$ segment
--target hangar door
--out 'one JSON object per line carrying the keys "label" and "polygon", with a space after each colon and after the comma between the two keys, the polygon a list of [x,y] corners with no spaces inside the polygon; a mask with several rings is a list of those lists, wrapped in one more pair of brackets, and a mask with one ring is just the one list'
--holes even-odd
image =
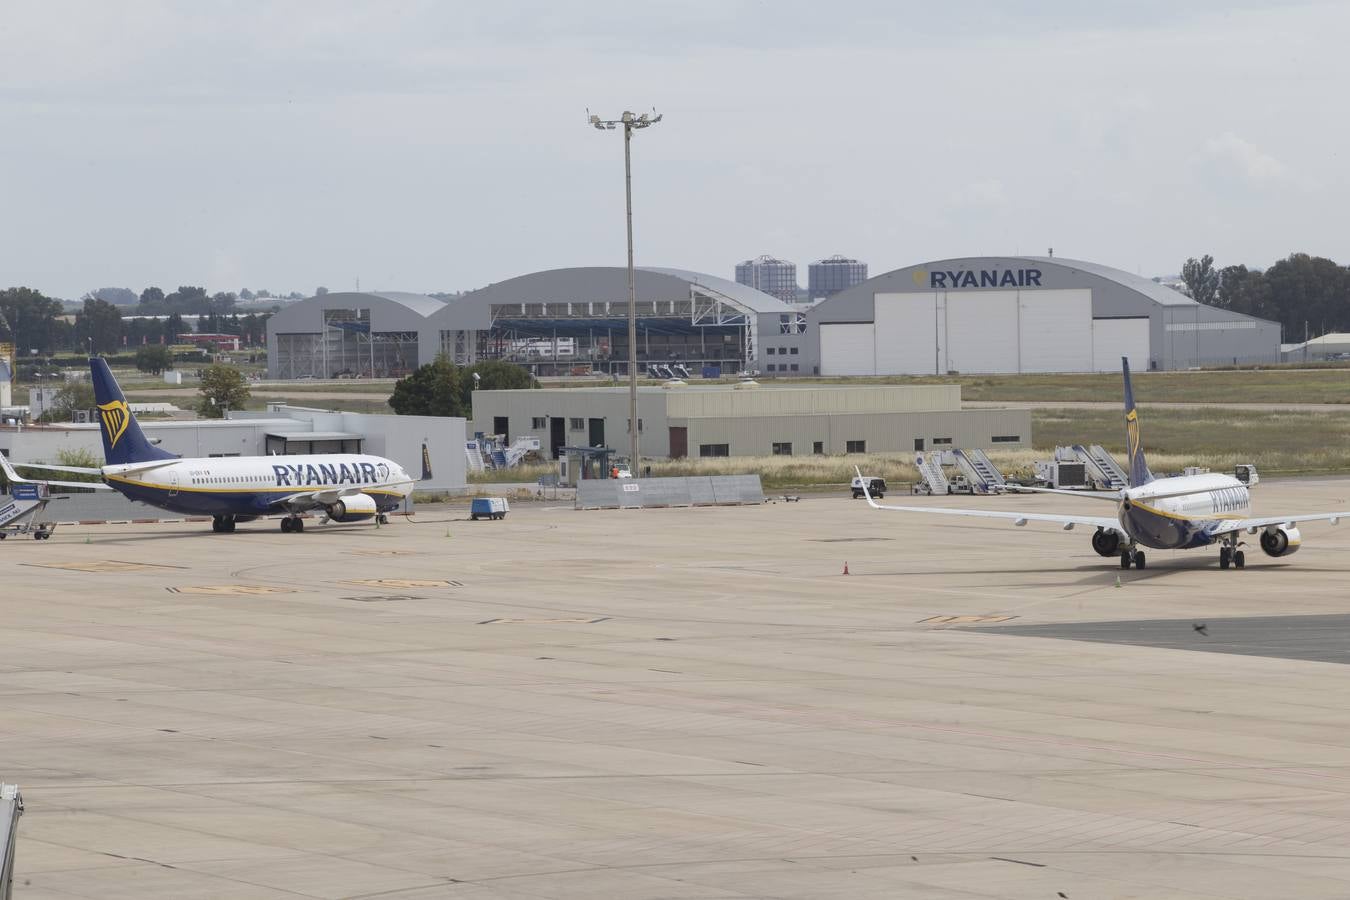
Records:
{"label": "hangar door", "polygon": [[881,294],[875,294],[875,362],[877,374],[936,374],[940,359],[940,343],[938,332],[941,293],[931,292]]}
{"label": "hangar door", "polygon": [[821,324],[820,328],[821,358],[821,375],[871,375],[876,373],[875,348],[875,327],[873,323],[856,323]]}
{"label": "hangar door", "polygon": [[1099,318],[1092,321],[1093,370],[1098,371],[1119,371],[1121,358],[1128,358],[1132,371],[1147,371],[1150,360],[1150,319],[1146,317],[1130,318]]}
{"label": "hangar door", "polygon": [[1092,370],[1092,301],[1090,289],[1020,291],[1019,332],[1021,337],[1019,371],[1025,373],[1052,372],[1083,372]]}

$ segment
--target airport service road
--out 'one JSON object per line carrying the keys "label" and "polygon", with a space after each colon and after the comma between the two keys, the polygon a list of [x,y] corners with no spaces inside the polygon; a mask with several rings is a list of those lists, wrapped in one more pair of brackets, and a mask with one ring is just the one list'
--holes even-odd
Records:
{"label": "airport service road", "polygon": [[[1254,553],[1246,571],[1219,571],[1213,554],[1150,553],[1148,570],[1124,572],[1091,552],[1086,531],[918,518],[872,511],[846,498],[810,497],[799,503],[743,508],[594,512],[522,504],[504,522],[462,522],[462,510],[423,511],[420,524],[331,528],[284,536],[269,522],[216,536],[198,524],[64,528],[50,541],[0,543],[4,628],[0,664],[0,778],[21,784],[29,810],[20,825],[16,898],[442,898],[875,898],[1346,897],[1350,889],[1350,669],[1340,664],[1234,652],[1190,652],[1208,639],[1287,651],[1291,630],[1231,620],[1349,613],[1350,526],[1305,528],[1305,549],[1286,563]],[[1263,483],[1255,492],[1263,508],[1350,509],[1350,481]],[[975,503],[1057,509],[1072,499],[1005,497]],[[1303,634],[1346,627],[1331,619]]]}

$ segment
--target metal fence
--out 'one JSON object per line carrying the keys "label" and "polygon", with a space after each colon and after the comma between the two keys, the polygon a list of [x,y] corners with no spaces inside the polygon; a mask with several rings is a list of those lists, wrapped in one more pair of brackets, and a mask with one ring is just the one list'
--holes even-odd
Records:
{"label": "metal fence", "polygon": [[667,478],[582,480],[577,486],[575,505],[576,509],[654,508],[688,506],[737,505],[764,503],[764,495],[759,475],[734,475]]}

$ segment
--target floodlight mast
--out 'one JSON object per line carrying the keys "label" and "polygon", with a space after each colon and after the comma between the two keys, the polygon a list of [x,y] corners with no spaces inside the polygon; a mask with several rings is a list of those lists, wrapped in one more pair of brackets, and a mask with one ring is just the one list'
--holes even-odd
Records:
{"label": "floodlight mast", "polygon": [[618,120],[605,120],[587,110],[589,125],[601,131],[614,130],[622,124],[624,132],[627,247],[628,310],[629,431],[630,435],[630,471],[634,477],[638,476],[640,444],[640,420],[638,416],[636,307],[633,232],[631,160],[631,144],[632,134],[635,129],[644,129],[661,121],[662,115],[635,114],[630,111],[624,111]]}

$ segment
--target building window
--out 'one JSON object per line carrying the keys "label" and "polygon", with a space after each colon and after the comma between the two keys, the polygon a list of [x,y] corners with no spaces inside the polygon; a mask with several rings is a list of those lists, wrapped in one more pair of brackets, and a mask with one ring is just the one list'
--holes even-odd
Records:
{"label": "building window", "polygon": [[795,372],[799,370],[799,364],[794,363],[790,365],[790,370]]}
{"label": "building window", "polygon": [[578,418],[574,417],[569,419],[569,429],[573,431],[585,431],[585,422],[584,418]]}
{"label": "building window", "polygon": [[792,347],[789,351],[790,355],[798,355],[799,351],[799,347]]}
{"label": "building window", "polygon": [[1021,441],[1020,435],[996,435],[991,438],[992,443],[1016,443]]}
{"label": "building window", "polygon": [[[644,429],[644,420],[640,417],[638,420],[638,425],[639,433],[643,433]],[[632,422],[631,418],[626,420],[626,429],[628,433],[631,433]]]}
{"label": "building window", "polygon": [[866,440],[850,440],[846,442],[846,453],[866,453]]}
{"label": "building window", "polygon": [[818,455],[824,455],[823,441],[817,441],[813,443],[813,454]]}
{"label": "building window", "polygon": [[543,429],[547,427],[546,418],[544,417],[532,417],[532,429]]}
{"label": "building window", "polygon": [[786,347],[779,347],[778,349],[780,355],[788,355],[788,351]]}
{"label": "building window", "polygon": [[933,446],[940,446],[944,445],[949,446],[953,443],[953,439],[949,437],[943,438],[933,438],[931,442]]}
{"label": "building window", "polygon": [[701,444],[699,447],[699,453],[700,457],[729,457],[729,444]]}
{"label": "building window", "polygon": [[772,455],[779,456],[792,456],[792,446],[791,442],[776,442],[772,444]]}
{"label": "building window", "polygon": [[775,348],[771,347],[770,347],[768,348],[767,349],[767,355],[774,355],[775,353]]}
{"label": "building window", "polygon": [[777,370],[775,364],[769,364],[765,367],[768,372],[773,372]]}

